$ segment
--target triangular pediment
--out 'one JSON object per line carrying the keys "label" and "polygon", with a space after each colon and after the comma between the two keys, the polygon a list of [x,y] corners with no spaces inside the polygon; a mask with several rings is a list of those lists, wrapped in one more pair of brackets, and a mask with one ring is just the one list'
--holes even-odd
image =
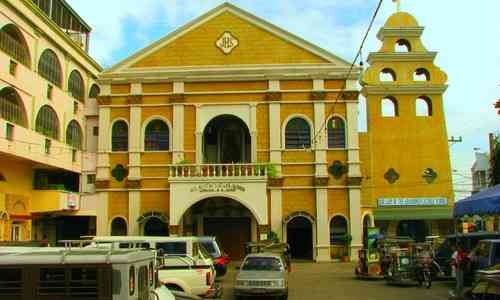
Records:
{"label": "triangular pediment", "polygon": [[245,65],[306,65],[327,64],[339,67],[349,66],[348,62],[327,51],[304,40],[245,11],[229,3],[224,3],[147,47],[109,69],[104,73],[111,73],[134,69],[198,67],[214,66]]}

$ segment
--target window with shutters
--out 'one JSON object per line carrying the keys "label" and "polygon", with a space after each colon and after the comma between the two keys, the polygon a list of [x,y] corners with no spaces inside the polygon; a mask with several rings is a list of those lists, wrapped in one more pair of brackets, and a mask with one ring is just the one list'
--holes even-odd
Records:
{"label": "window with shutters", "polygon": [[46,49],[42,54],[39,61],[38,68],[38,73],[44,78],[55,85],[61,88],[62,80],[62,72],[61,65],[58,59],[56,54],[50,49]]}
{"label": "window with shutters", "polygon": [[48,137],[55,139],[59,139],[59,121],[56,113],[49,105],[44,105],[39,111],[36,120],[36,131]]}
{"label": "window with shutters", "polygon": [[153,120],[146,126],[145,133],[145,138],[144,145],[145,151],[164,151],[169,150],[169,127],[164,121],[160,120]]}
{"label": "window with shutters", "polygon": [[328,148],[345,148],[346,144],[346,140],[345,123],[343,119],[339,117],[334,117],[329,120],[328,125]]}
{"label": "window with shutters", "polygon": [[21,32],[14,24],[9,24],[2,27],[0,31],[0,49],[7,54],[12,58],[26,66],[30,68],[30,58],[29,49],[25,40]]}
{"label": "window with shutters", "polygon": [[292,119],[287,123],[285,131],[285,149],[302,149],[311,147],[311,136],[310,127],[307,121],[301,118],[296,117]]}
{"label": "window with shutters", "polygon": [[4,119],[9,122],[17,124],[24,127],[27,127],[27,121],[26,114],[22,100],[15,90],[11,87],[7,87],[0,90],[0,118]]}
{"label": "window with shutters", "polygon": [[80,125],[74,120],[72,120],[68,125],[66,132],[66,144],[67,144],[76,149],[81,149],[82,145],[82,131]]}
{"label": "window with shutters", "polygon": [[113,124],[112,131],[112,151],[128,151],[128,126],[126,122],[121,120],[119,120]]}
{"label": "window with shutters", "polygon": [[93,84],[90,90],[89,94],[89,98],[97,98],[97,97],[100,93],[100,87],[95,84]]}
{"label": "window with shutters", "polygon": [[85,90],[84,85],[83,79],[81,75],[77,70],[73,70],[70,75],[69,79],[68,86],[69,91],[73,98],[74,98],[82,102],[84,101]]}

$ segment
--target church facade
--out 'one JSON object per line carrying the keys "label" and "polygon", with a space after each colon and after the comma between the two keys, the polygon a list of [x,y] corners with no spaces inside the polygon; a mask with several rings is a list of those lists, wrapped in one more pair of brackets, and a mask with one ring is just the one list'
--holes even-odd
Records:
{"label": "church facade", "polygon": [[[450,165],[442,100],[447,78],[433,63],[436,53],[427,51],[419,40],[423,30],[412,16],[402,12],[391,16],[378,35],[384,46],[369,57],[370,68],[364,71],[337,56],[226,2],[100,74],[99,119],[96,186],[98,192],[96,230],[99,235],[215,235],[234,259],[242,258],[245,242],[267,239],[271,234],[291,244],[293,257],[324,261],[357,254],[355,250],[361,248],[366,228],[378,225],[389,235],[410,235],[420,239],[426,235],[448,233],[453,201]],[[358,131],[359,98],[360,92],[367,98],[368,133]]]}

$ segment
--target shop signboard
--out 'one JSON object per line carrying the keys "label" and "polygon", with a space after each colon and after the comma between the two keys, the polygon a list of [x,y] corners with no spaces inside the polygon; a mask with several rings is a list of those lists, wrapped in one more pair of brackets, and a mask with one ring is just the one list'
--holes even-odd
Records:
{"label": "shop signboard", "polygon": [[429,206],[448,206],[448,199],[443,197],[418,197],[414,198],[378,198],[378,207],[408,207]]}

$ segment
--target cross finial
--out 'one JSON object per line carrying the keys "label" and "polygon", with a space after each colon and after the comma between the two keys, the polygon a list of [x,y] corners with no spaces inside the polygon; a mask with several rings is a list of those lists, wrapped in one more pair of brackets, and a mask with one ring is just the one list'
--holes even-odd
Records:
{"label": "cross finial", "polygon": [[392,1],[396,3],[397,11],[398,12],[402,11],[401,10],[401,0],[394,0]]}

